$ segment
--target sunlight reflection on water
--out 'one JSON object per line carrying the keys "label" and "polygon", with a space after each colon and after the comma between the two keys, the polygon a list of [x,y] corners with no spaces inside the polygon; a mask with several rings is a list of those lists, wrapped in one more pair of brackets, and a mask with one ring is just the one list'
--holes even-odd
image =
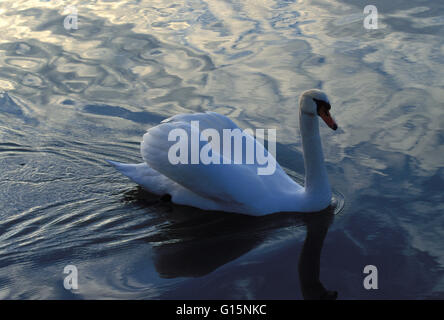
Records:
{"label": "sunlight reflection on water", "polygon": [[[226,227],[244,220],[222,216],[202,223],[201,213],[168,206],[148,197],[142,204],[130,196],[136,187],[105,164],[104,159],[139,163],[139,142],[146,129],[173,114],[211,110],[227,115],[243,127],[278,128],[278,160],[298,176],[304,175],[296,105],[298,96],[305,89],[320,88],[328,92],[340,129],[336,134],[320,126],[328,172],[341,209],[345,198],[347,205],[332,225],[324,247],[322,270],[326,286],[336,288],[342,298],[397,298],[444,297],[442,227],[444,163],[443,60],[444,6],[438,1],[374,1],[381,15],[380,30],[364,30],[361,17],[363,7],[350,0],[326,1],[158,1],[69,1],[79,12],[79,29],[69,31],[64,28],[64,1],[2,1],[0,7],[2,36],[0,40],[0,91],[5,92],[0,98],[0,261],[0,298],[97,298],[102,297],[159,298],[201,296],[211,283],[211,298],[300,298],[295,270],[304,231],[295,221],[269,227],[261,245],[253,241],[257,228],[240,238],[239,252],[208,274],[179,280],[162,278],[152,258],[157,244],[176,240],[178,230],[182,242],[191,230],[203,230],[206,223]],[[373,293],[361,289],[363,262],[379,265],[385,270],[386,289]],[[79,264],[83,285],[75,295],[62,289],[62,266],[71,263]],[[263,276],[270,271],[279,273],[273,280]]]}

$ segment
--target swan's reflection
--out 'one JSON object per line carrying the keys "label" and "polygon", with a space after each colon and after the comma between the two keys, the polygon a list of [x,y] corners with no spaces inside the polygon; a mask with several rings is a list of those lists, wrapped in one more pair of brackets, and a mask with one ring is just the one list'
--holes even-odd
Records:
{"label": "swan's reflection", "polygon": [[299,261],[299,276],[302,292],[304,299],[309,300],[313,299],[332,300],[337,298],[337,292],[335,291],[326,290],[320,281],[320,261],[321,253],[325,237],[332,222],[334,217],[333,212],[329,211],[308,216],[308,214],[304,220],[307,231],[306,236],[300,256]]}
{"label": "swan's reflection", "polygon": [[199,277],[210,273],[216,269],[240,257],[261,244],[275,231],[297,225],[306,225],[307,233],[299,260],[299,277],[304,299],[336,299],[337,292],[326,290],[320,282],[320,256],[324,240],[334,217],[334,207],[330,207],[320,213],[301,214],[281,213],[260,217],[253,217],[245,215],[229,213],[204,211],[194,208],[175,205],[158,199],[139,188],[127,194],[126,200],[135,201],[141,206],[150,207],[151,211],[160,211],[163,219],[169,222],[158,226],[159,234],[155,239],[151,238],[147,239],[153,246],[153,258],[156,270],[162,278],[193,277]]}

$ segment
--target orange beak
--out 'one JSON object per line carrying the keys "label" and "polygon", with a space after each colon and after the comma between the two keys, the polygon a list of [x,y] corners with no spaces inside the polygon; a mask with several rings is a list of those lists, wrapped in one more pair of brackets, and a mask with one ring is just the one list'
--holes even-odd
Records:
{"label": "orange beak", "polygon": [[335,121],[330,114],[331,113],[327,110],[323,108],[320,110],[319,115],[323,120],[331,129],[336,130],[338,127]]}

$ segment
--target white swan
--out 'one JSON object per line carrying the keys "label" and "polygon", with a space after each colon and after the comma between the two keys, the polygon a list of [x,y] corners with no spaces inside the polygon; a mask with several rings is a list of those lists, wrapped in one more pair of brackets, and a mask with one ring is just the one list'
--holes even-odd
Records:
{"label": "white swan", "polygon": [[[329,113],[330,104],[326,95],[319,90],[313,89],[303,93],[299,100],[299,113],[305,169],[305,188],[291,179],[276,162],[276,169],[272,175],[258,175],[256,159],[254,164],[171,164],[168,158],[168,150],[177,141],[168,141],[169,132],[177,127],[183,129],[189,134],[209,128],[216,129],[222,138],[222,130],[239,128],[236,124],[225,116],[212,112],[177,115],[163,121],[158,125],[148,130],[141,143],[141,153],[145,162],[137,164],[124,164],[108,160],[120,172],[153,193],[159,195],[170,195],[173,203],[191,206],[206,210],[214,210],[240,213],[259,216],[279,212],[313,212],[325,209],[331,203],[331,192],[324,161],[319,131],[317,115],[321,117],[330,128],[336,131],[337,125]],[[255,147],[267,153],[262,144],[255,140]],[[200,121],[198,130],[190,121]],[[201,142],[200,148],[209,141]],[[255,139],[247,134],[247,139]]]}

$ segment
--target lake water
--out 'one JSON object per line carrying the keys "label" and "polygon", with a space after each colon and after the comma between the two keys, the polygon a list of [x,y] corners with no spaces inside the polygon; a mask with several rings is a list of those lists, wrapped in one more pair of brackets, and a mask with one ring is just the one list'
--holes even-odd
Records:
{"label": "lake water", "polygon": [[[152,299],[192,298],[255,299],[301,299],[311,278],[315,284],[320,254],[320,280],[327,289],[338,291],[339,299],[407,299],[444,298],[444,131],[444,2],[434,1],[372,0],[378,11],[378,29],[370,30],[363,28],[365,0],[263,1],[251,0],[127,1],[68,1],[78,12],[78,29],[66,30],[63,21],[70,12],[63,1],[11,1],[0,2],[0,169],[0,299],[85,299],[108,298]],[[292,214],[255,218],[236,214],[212,213],[173,205],[145,192],[105,163],[105,159],[133,163],[141,161],[139,143],[144,132],[166,117],[185,112],[215,111],[227,115],[244,128],[277,128],[277,159],[298,180],[304,173],[296,100],[303,89],[320,88],[330,96],[333,115],[341,128],[334,132],[321,124],[321,134],[330,182],[335,192],[334,207],[325,213],[309,215]],[[368,290],[363,287],[365,265],[378,267],[378,290]],[[69,264],[78,269],[78,290],[65,290],[63,270]]]}

